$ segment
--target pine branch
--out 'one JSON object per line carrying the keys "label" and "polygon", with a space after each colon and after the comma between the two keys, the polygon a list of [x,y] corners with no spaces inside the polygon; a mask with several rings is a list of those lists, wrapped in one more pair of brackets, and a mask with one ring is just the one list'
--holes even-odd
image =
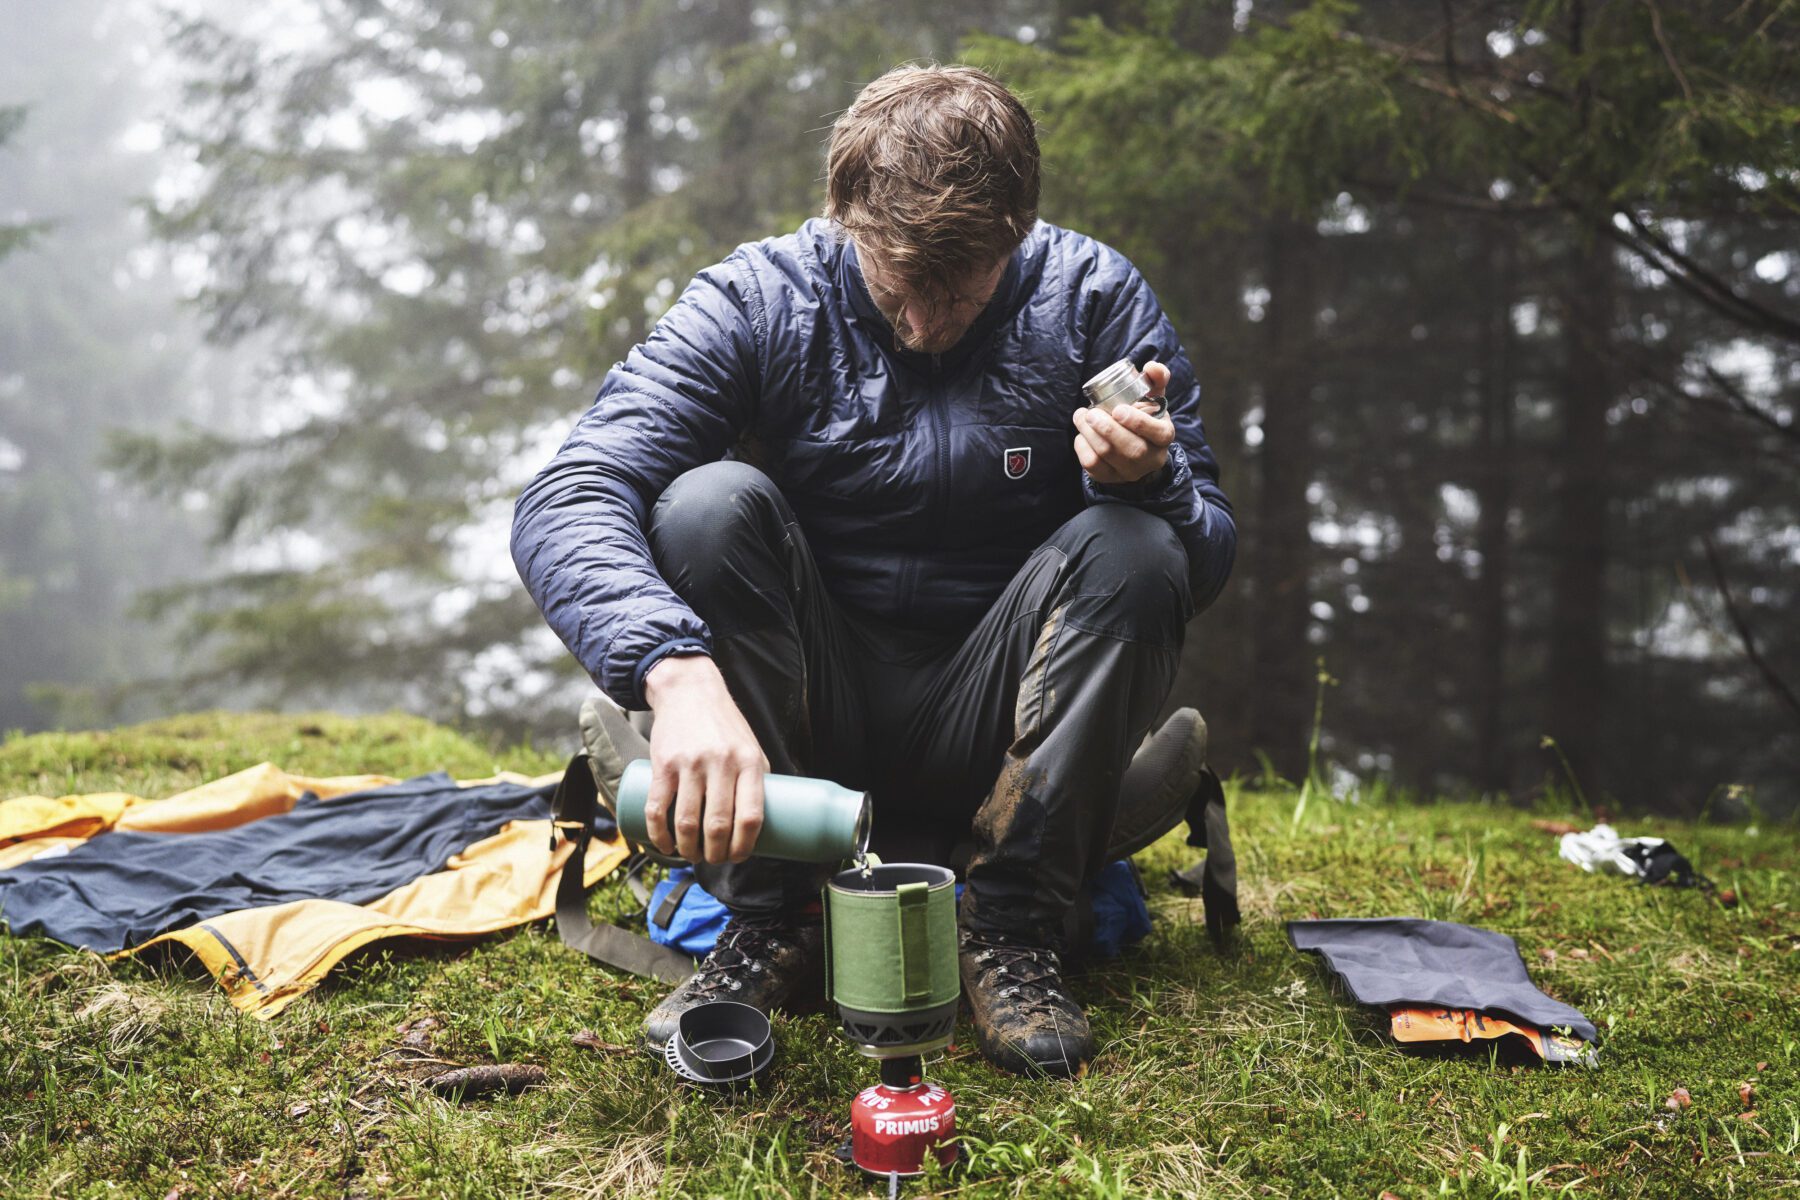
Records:
{"label": "pine branch", "polygon": [[1464,193],[1424,190],[1405,183],[1348,173],[1343,180],[1353,190],[1359,188],[1374,192],[1387,199],[1415,203],[1452,210],[1509,216],[1543,215],[1560,211],[1560,205],[1534,201],[1496,200],[1489,196],[1475,193]]}
{"label": "pine branch", "polygon": [[1787,440],[1800,444],[1800,428],[1791,423],[1784,424],[1775,415],[1758,405],[1738,387],[1711,365],[1703,365],[1703,372],[1709,380],[1729,401],[1730,409],[1747,415]]}
{"label": "pine branch", "polygon": [[1754,635],[1746,619],[1738,608],[1732,595],[1715,545],[1710,536],[1702,534],[1701,541],[1717,588],[1728,616],[1738,636],[1744,655],[1757,670],[1764,682],[1786,706],[1800,722],[1800,697],[1779,675],[1758,650]]}
{"label": "pine branch", "polygon": [[[1590,225],[1667,275],[1671,281],[1696,299],[1737,322],[1794,341],[1800,341],[1800,322],[1753,300],[1673,246],[1666,238],[1626,206],[1586,203],[1559,181],[1559,173],[1534,160],[1517,142],[1506,152],[1577,220]],[[1404,86],[1449,100],[1500,124],[1519,136],[1519,144],[1536,136],[1528,119],[1516,108],[1462,82],[1475,64],[1457,60],[1451,48],[1453,27],[1447,6],[1444,26],[1435,35],[1407,45],[1342,29],[1330,31],[1333,40],[1373,51],[1409,69],[1400,77]],[[1586,107],[1589,98],[1559,93],[1524,75],[1490,63],[1492,76],[1537,95]],[[1646,0],[1659,41],[1690,104],[1694,98],[1690,84],[1661,34],[1660,12],[1652,0]],[[1571,39],[1580,42],[1582,13],[1576,9]],[[1632,231],[1617,228],[1613,216],[1623,216]],[[1287,31],[1292,26],[1278,19],[1264,22]]]}
{"label": "pine branch", "polygon": [[1614,238],[1638,252],[1672,279],[1685,281],[1691,293],[1704,300],[1712,307],[1744,323],[1795,341],[1800,341],[1800,323],[1747,298],[1677,248],[1629,208],[1619,207],[1613,211],[1622,217],[1637,231],[1638,239],[1631,238],[1610,221],[1605,224],[1619,236]]}
{"label": "pine branch", "polygon": [[1642,0],[1650,14],[1654,37],[1690,105],[1694,100],[1694,93],[1668,42],[1663,30],[1660,11],[1655,0]]}

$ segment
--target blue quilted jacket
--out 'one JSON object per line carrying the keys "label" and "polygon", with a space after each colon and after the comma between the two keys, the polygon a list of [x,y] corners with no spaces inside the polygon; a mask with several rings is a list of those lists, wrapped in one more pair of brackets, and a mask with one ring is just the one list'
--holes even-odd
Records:
{"label": "blue quilted jacket", "polygon": [[[1235,554],[1236,530],[1201,423],[1196,375],[1147,283],[1125,257],[1092,238],[1040,221],[1013,255],[995,295],[961,342],[941,356],[896,349],[892,330],[866,292],[853,245],[815,218],[790,235],[748,244],[699,273],[646,339],[609,371],[591,408],[517,501],[512,536],[514,564],[551,626],[606,693],[628,709],[643,709],[642,676],[665,653],[711,649],[709,629],[656,573],[642,528],[657,497],[680,472],[727,456],[743,437],[792,506],[830,593],[844,607],[915,629],[970,630],[1035,548],[1088,503],[1131,503],[1170,521],[1187,550],[1195,609],[1210,605],[1228,576]],[[1080,384],[1100,369],[1124,357],[1154,358],[1172,369],[1167,398],[1179,434],[1167,469],[1146,482],[1117,488],[1094,485],[1075,458],[1072,413],[1085,403]]]}

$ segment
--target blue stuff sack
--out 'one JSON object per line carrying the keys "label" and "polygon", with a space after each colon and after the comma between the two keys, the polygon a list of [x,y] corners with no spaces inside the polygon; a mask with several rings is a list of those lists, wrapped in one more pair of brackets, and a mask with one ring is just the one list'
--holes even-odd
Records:
{"label": "blue stuff sack", "polygon": [[656,943],[672,947],[696,958],[704,956],[713,949],[729,918],[726,907],[698,884],[691,867],[680,867],[671,871],[652,891],[646,914],[650,939]]}
{"label": "blue stuff sack", "polygon": [[1126,949],[1136,946],[1151,930],[1151,919],[1142,889],[1128,861],[1121,860],[1107,864],[1095,884],[1092,899],[1093,930],[1089,950],[1097,958],[1116,958]]}
{"label": "blue stuff sack", "polygon": [[[646,910],[650,940],[698,958],[712,951],[730,916],[724,905],[698,884],[690,867],[675,868],[653,890]],[[1145,897],[1127,860],[1109,863],[1095,883],[1092,899],[1093,932],[1088,952],[1099,958],[1113,958],[1142,941],[1152,928]]]}

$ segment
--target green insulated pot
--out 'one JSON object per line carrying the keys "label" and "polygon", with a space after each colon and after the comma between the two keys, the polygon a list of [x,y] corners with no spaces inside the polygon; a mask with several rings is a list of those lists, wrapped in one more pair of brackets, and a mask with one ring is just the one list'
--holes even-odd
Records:
{"label": "green insulated pot", "polygon": [[925,1054],[947,1045],[954,1028],[960,992],[954,876],[948,868],[924,864],[889,864],[841,871],[827,883],[825,924],[828,982],[846,1036],[870,1057],[887,1058]]}
{"label": "green insulated pot", "polygon": [[[764,824],[752,853],[758,857],[815,863],[836,863],[855,858],[867,848],[871,816],[869,796],[821,779],[767,773],[764,777]],[[650,846],[645,811],[651,779],[650,760],[636,759],[625,766],[619,785],[616,817],[622,834],[634,843]]]}

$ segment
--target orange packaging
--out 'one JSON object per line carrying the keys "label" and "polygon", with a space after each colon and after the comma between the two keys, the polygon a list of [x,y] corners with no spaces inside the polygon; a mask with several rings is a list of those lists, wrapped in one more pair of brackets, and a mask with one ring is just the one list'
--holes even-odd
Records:
{"label": "orange packaging", "polygon": [[1595,1049],[1583,1040],[1566,1034],[1546,1033],[1535,1027],[1484,1011],[1399,1006],[1390,1010],[1392,1034],[1397,1041],[1409,1043],[1417,1042],[1494,1040],[1511,1035],[1523,1039],[1542,1060],[1554,1063],[1572,1062],[1590,1066],[1595,1065]]}

